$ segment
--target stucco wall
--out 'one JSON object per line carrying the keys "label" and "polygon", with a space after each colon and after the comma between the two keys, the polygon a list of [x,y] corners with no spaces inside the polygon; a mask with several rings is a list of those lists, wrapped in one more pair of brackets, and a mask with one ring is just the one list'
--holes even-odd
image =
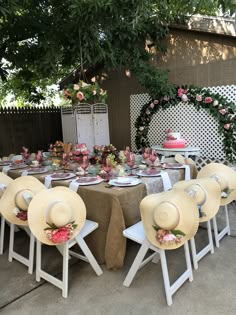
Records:
{"label": "stucco wall", "polygon": [[[184,30],[171,29],[170,35],[165,41],[167,48],[167,52],[165,56],[157,54],[153,59],[153,65],[157,67],[169,69],[169,80],[173,83],[178,85],[187,84],[192,84],[203,87],[211,86],[236,84],[236,38],[234,37]],[[121,149],[126,145],[130,145],[130,119],[129,114],[130,95],[145,92],[145,90],[141,87],[133,76],[127,77],[124,69],[108,73],[108,78],[103,86],[108,90],[109,96],[108,100],[109,110],[110,138],[112,143]]]}

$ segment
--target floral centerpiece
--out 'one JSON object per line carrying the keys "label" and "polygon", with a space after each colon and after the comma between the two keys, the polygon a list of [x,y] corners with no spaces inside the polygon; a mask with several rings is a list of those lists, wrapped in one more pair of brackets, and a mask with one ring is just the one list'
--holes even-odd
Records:
{"label": "floral centerpiece", "polygon": [[76,162],[80,161],[83,157],[83,156],[87,155],[87,157],[90,153],[90,151],[87,147],[85,143],[79,143],[75,145],[75,148],[73,152],[72,153],[72,160],[74,160]]}
{"label": "floral centerpiece", "polygon": [[98,161],[99,161],[100,164],[104,165],[107,163],[107,159],[109,159],[112,167],[114,168],[119,164],[122,162],[119,155],[119,152],[116,147],[111,144],[103,146],[103,151],[102,149],[101,155]]}
{"label": "floral centerpiece", "polygon": [[76,84],[70,84],[64,88],[63,93],[64,98],[67,100],[71,101],[72,105],[73,104],[80,102],[91,102],[89,101],[100,103],[98,102],[104,103],[106,102],[107,96],[107,91],[102,89],[97,82],[95,82],[91,84],[85,83],[85,82],[81,80]]}

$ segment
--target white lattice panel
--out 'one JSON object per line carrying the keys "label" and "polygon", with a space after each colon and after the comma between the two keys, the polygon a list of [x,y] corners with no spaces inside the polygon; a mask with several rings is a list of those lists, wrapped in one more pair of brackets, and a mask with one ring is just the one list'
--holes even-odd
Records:
{"label": "white lattice panel", "polygon": [[[149,130],[148,137],[150,145],[161,144],[163,143],[165,136],[165,130],[169,129],[180,132],[182,136],[186,141],[188,146],[199,147],[201,151],[201,156],[213,159],[224,159],[225,157],[222,140],[223,136],[218,133],[218,122],[203,109],[199,111],[196,110],[193,105],[184,103],[181,102],[174,107],[169,108],[165,110],[160,109],[152,118]],[[149,95],[147,94],[140,94],[138,95],[131,95],[130,100],[131,133],[131,144],[132,150],[136,150],[135,141],[136,129],[134,124],[138,116],[143,105],[150,100]],[[221,86],[208,88],[214,93],[218,93],[226,97],[230,101],[236,102],[236,85],[230,86]]]}

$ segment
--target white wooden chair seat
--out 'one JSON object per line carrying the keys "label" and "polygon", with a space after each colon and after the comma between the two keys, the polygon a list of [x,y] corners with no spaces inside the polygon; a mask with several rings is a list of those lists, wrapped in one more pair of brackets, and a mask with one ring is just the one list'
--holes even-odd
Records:
{"label": "white wooden chair seat", "polygon": [[[184,247],[186,264],[187,268],[171,286],[170,283],[169,276],[165,252],[165,250],[157,248],[150,243],[146,237],[142,222],[141,221],[123,231],[123,235],[128,238],[142,245],[141,246],[135,259],[122,285],[129,287],[135,276],[138,270],[148,263],[151,260],[156,263],[157,261],[155,256],[158,254],[160,255],[161,265],[167,303],[170,306],[172,303],[172,296],[186,280],[192,281],[193,279],[192,269],[189,250],[188,243],[187,241],[184,245]],[[150,255],[145,259],[144,259],[149,249],[155,252]]]}

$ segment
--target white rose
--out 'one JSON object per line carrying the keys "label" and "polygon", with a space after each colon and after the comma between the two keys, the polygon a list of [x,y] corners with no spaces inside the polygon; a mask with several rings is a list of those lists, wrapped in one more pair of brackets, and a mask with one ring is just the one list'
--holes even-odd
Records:
{"label": "white rose", "polygon": [[213,106],[218,106],[219,103],[218,100],[216,100],[213,102]]}
{"label": "white rose", "polygon": [[142,127],[139,127],[139,130],[142,131],[144,130],[144,127],[140,126]]}
{"label": "white rose", "polygon": [[183,102],[187,102],[188,100],[188,98],[186,94],[183,94],[181,98]]}

